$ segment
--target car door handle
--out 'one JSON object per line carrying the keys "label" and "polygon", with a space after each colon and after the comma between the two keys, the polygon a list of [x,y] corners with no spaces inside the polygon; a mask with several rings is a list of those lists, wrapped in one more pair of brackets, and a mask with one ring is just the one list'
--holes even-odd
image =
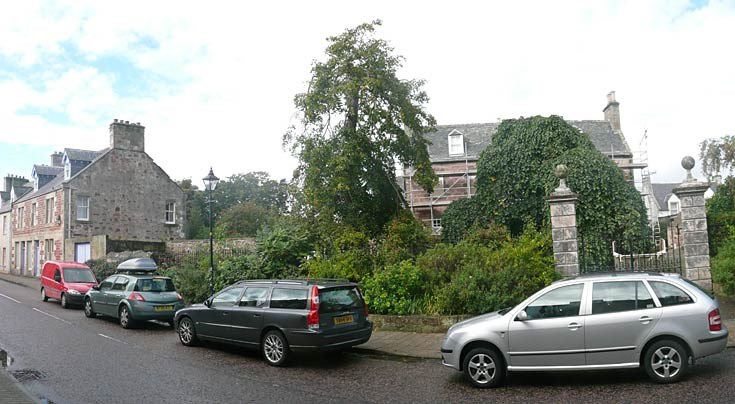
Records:
{"label": "car door handle", "polygon": [[260,314],[253,314],[253,317],[260,317]]}
{"label": "car door handle", "polygon": [[653,319],[647,316],[643,316],[638,320],[643,324],[647,324],[651,322],[652,320]]}
{"label": "car door handle", "polygon": [[582,328],[582,325],[578,323],[574,322],[568,325],[568,328],[573,331],[578,330],[576,329]]}

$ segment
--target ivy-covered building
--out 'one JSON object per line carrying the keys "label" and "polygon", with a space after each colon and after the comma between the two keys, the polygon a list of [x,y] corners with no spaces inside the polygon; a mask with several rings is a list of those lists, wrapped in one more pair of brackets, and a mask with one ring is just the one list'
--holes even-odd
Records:
{"label": "ivy-covered building", "polygon": [[[413,180],[413,167],[403,167],[398,176],[399,184],[404,191],[408,205],[415,217],[431,227],[435,233],[441,232],[441,218],[446,207],[453,201],[474,196],[475,188],[476,167],[480,154],[490,143],[501,122],[447,125],[439,125],[434,132],[424,135],[430,143],[428,149],[433,168],[440,181],[430,195]],[[621,130],[619,103],[613,90],[607,96],[607,104],[603,110],[603,120],[572,120],[566,121],[589,136],[592,142],[598,150],[616,163],[632,182],[634,169],[643,169],[645,165],[633,162],[633,154]]]}

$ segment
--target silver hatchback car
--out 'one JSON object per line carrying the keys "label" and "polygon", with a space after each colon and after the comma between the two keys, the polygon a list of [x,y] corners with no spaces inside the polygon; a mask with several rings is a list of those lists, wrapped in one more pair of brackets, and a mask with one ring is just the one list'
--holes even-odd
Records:
{"label": "silver hatchback car", "polygon": [[463,372],[472,385],[483,388],[499,386],[503,381],[507,371],[566,371],[634,368],[643,367],[650,378],[659,383],[671,383],[681,379],[695,359],[721,352],[726,347],[728,331],[721,321],[718,303],[698,286],[676,274],[646,273],[591,274],[558,281],[536,293],[515,307],[475,317],[453,325],[448,331],[441,346],[444,365]]}

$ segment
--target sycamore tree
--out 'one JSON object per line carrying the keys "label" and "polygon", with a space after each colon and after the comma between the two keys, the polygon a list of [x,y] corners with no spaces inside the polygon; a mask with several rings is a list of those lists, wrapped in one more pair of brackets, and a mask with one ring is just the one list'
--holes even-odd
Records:
{"label": "sycamore tree", "polygon": [[305,203],[311,214],[352,226],[374,235],[378,233],[406,203],[397,185],[395,173],[396,162],[409,165],[416,169],[414,179],[425,189],[431,193],[436,179],[429,160],[426,141],[421,134],[434,129],[435,119],[423,108],[429,98],[422,89],[424,81],[399,79],[396,74],[404,59],[395,54],[387,42],[374,36],[376,27],[382,24],[379,20],[349,29],[340,35],[329,37],[325,61],[314,61],[311,71],[312,75],[306,92],[295,96],[295,105],[300,115],[300,125],[291,128],[284,137],[284,143],[300,161],[294,177],[302,188]]}

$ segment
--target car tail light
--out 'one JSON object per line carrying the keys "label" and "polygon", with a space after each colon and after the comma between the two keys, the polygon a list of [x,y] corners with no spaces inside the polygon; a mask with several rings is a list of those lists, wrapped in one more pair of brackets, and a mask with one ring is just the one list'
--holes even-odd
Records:
{"label": "car tail light", "polygon": [[176,293],[177,297],[179,301],[183,301],[183,297],[178,293]]}
{"label": "car tail light", "polygon": [[720,309],[716,309],[712,311],[708,314],[709,331],[721,331],[722,327],[721,316],[719,310]]}
{"label": "car tail light", "polygon": [[138,301],[145,302],[145,298],[141,294],[137,292],[132,292],[128,297],[129,300],[133,300]]}
{"label": "car tail light", "polygon": [[311,289],[310,301],[311,303],[310,309],[307,316],[307,325],[308,329],[317,330],[319,329],[320,318],[319,315],[319,292],[317,287],[314,285]]}

